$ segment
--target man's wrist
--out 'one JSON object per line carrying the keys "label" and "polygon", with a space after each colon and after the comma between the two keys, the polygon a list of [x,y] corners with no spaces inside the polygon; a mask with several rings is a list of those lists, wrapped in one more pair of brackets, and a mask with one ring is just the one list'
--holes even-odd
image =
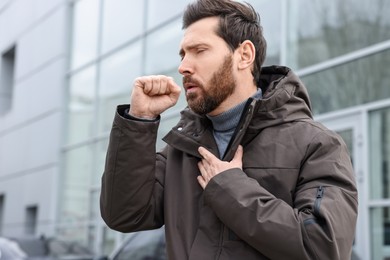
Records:
{"label": "man's wrist", "polygon": [[157,117],[141,116],[136,115],[132,115],[129,110],[131,110],[128,108],[124,110],[123,116],[127,119],[139,121],[150,122],[154,122],[158,120],[158,115]]}

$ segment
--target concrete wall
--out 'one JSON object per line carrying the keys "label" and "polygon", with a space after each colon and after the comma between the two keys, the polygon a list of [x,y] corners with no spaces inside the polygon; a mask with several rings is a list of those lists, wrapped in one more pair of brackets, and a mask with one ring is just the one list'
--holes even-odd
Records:
{"label": "concrete wall", "polygon": [[2,224],[2,235],[9,236],[16,236],[23,235],[25,231],[26,208],[30,206],[38,206],[36,235],[45,234],[53,234],[57,208],[57,188],[60,171],[60,151],[62,136],[63,113],[62,108],[64,103],[65,75],[67,67],[68,30],[69,12],[67,1],[63,0],[0,0],[0,54],[15,45],[14,83],[12,97],[12,104],[8,112],[0,117],[0,195],[4,196]]}

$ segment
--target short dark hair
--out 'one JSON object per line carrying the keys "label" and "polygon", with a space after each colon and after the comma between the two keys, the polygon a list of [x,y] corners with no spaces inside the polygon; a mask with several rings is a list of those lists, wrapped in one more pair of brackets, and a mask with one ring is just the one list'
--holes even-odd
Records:
{"label": "short dark hair", "polygon": [[256,86],[259,83],[261,67],[265,59],[266,53],[266,41],[263,36],[263,29],[260,23],[260,16],[250,4],[246,3],[241,3],[230,0],[197,0],[197,1],[190,3],[184,11],[182,28],[186,29],[192,24],[204,18],[211,17],[219,17],[220,19],[218,28],[216,34],[224,40],[232,51],[238,48],[241,43],[246,40],[250,40],[255,45],[255,58],[254,67],[252,73]]}

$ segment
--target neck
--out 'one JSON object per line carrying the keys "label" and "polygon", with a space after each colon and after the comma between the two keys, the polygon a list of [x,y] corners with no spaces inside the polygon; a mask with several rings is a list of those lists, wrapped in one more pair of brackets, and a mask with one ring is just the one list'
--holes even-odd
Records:
{"label": "neck", "polygon": [[246,100],[254,95],[258,90],[256,86],[252,83],[251,85],[241,85],[244,86],[249,86],[251,87],[239,88],[241,87],[236,87],[236,89],[231,96],[230,96],[225,100],[214,110],[207,115],[210,116],[216,116],[221,114],[233,108],[241,103],[246,101]]}

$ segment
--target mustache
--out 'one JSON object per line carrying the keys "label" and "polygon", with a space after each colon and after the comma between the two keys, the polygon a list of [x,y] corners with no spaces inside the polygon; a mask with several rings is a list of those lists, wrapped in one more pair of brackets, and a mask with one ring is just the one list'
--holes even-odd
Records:
{"label": "mustache", "polygon": [[183,76],[182,83],[183,81],[183,85],[187,83],[195,84],[196,85],[200,87],[202,86],[200,82],[192,77],[193,76],[188,75],[190,76]]}

